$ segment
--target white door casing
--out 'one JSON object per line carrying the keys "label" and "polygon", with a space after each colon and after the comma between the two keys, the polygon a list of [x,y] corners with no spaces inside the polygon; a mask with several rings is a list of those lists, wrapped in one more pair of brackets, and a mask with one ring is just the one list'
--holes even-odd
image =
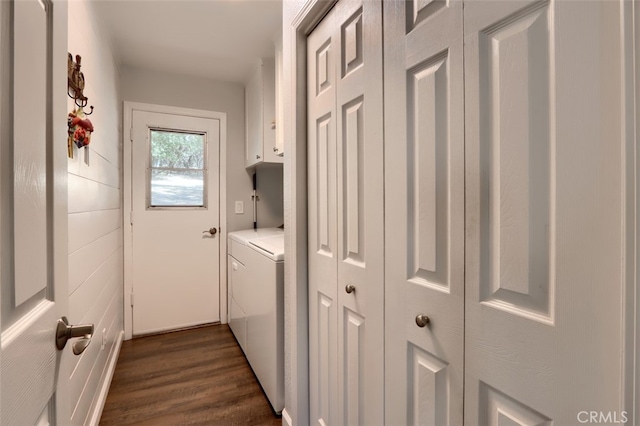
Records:
{"label": "white door casing", "polygon": [[[462,2],[453,0],[448,2],[384,1],[385,100],[385,407],[386,424],[462,425],[463,400],[464,300],[464,154]],[[418,315],[428,315],[430,323],[420,328],[415,320]]]}
{"label": "white door casing", "polygon": [[510,2],[466,1],[465,9],[466,259],[465,421],[470,425],[503,424],[580,424],[580,411],[603,413],[610,419],[622,420],[624,375],[621,355],[623,322],[620,310],[623,299],[624,228],[622,222],[624,205],[622,111],[621,3],[614,2],[566,1]]}
{"label": "white door casing", "polygon": [[[157,332],[220,321],[220,233],[212,235],[205,231],[211,228],[219,229],[219,192],[220,120],[143,111],[133,111],[132,171],[132,201],[133,223],[132,227],[133,335]],[[205,189],[207,207],[203,208],[149,208],[148,170],[150,158],[149,136],[153,129],[172,130],[205,134],[207,165]]]}
{"label": "white door casing", "polygon": [[70,411],[66,381],[57,379],[70,373],[66,370],[69,347],[62,351],[55,349],[56,320],[67,312],[67,168],[66,157],[67,7],[65,2],[27,0],[0,3],[0,53],[2,60],[0,71],[0,137],[0,174],[1,190],[0,231],[2,238],[0,272],[1,279],[0,304],[0,379],[2,384],[0,399],[0,424],[69,423]]}
{"label": "white door casing", "polygon": [[[383,181],[381,11],[381,2],[343,0],[336,5],[309,36],[307,44],[308,82],[309,274],[311,421],[315,424],[377,424],[383,417],[384,402],[383,379],[383,268]],[[346,286],[352,286],[356,290],[347,294]]]}

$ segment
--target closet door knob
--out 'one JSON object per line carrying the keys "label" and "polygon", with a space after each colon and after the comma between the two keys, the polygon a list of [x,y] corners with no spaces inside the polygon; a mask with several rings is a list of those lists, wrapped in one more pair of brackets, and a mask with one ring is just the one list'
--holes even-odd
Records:
{"label": "closet door knob", "polygon": [[345,290],[347,294],[350,294],[355,292],[355,286],[354,286],[350,284],[348,285],[346,285]]}
{"label": "closet door knob", "polygon": [[426,315],[421,314],[417,315],[415,320],[417,325],[422,328],[430,324],[430,318]]}

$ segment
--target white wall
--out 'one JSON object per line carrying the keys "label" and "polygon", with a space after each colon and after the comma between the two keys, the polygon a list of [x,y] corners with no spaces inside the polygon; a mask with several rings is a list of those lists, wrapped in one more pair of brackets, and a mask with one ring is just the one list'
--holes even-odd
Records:
{"label": "white wall", "polygon": [[261,166],[257,168],[257,191],[258,195],[257,210],[257,219],[259,227],[278,227],[284,224],[283,207],[283,168],[282,164],[271,164]]}
{"label": "white wall", "polygon": [[[201,78],[126,67],[122,67],[121,87],[122,99],[128,101],[223,112],[227,114],[227,231],[248,229],[253,226],[252,203],[251,199],[252,189],[252,172],[248,172],[244,166],[245,159],[244,148],[245,133],[244,116],[244,88],[241,84],[224,82]],[[283,223],[282,210],[274,209],[271,204],[264,202],[259,205],[258,215],[263,218],[265,223],[277,226]],[[282,187],[282,182],[269,178],[260,181],[263,191],[269,194],[278,193],[276,186]],[[244,214],[238,215],[234,213],[235,201],[244,201]]]}
{"label": "white wall", "polygon": [[[74,358],[70,376],[60,380],[68,380],[72,414],[70,424],[83,424],[90,421],[96,409],[101,410],[98,398],[111,357],[116,355],[114,349],[123,329],[123,266],[121,192],[121,106],[119,98],[119,79],[118,68],[106,38],[99,28],[99,22],[88,0],[68,2],[68,51],[74,55],[81,54],[86,87],[85,94],[95,109],[90,117],[95,129],[89,147],[81,150],[74,148],[74,158],[68,160],[68,179],[69,319],[72,324],[94,323],[95,332],[92,342],[82,355]],[[89,149],[89,166],[84,161],[84,149]],[[106,346],[101,347],[104,329],[106,336]],[[73,101],[68,99],[69,112],[73,109]]]}

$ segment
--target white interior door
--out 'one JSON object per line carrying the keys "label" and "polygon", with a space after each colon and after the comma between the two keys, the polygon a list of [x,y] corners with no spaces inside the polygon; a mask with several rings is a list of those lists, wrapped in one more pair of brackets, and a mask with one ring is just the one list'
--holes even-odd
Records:
{"label": "white interior door", "polygon": [[133,334],[137,335],[187,327],[219,321],[219,252],[220,246],[219,221],[219,152],[220,120],[140,111],[133,111],[132,171],[132,206]]}
{"label": "white interior door", "polygon": [[34,424],[69,423],[69,408],[64,378],[57,389],[57,377],[64,374],[60,369],[63,352],[57,351],[55,342],[57,318],[66,313],[68,300],[66,279],[67,275],[66,108],[67,8],[65,2],[26,0],[0,2],[0,53],[2,60],[0,70],[0,176],[1,188],[0,233],[1,237],[0,346],[0,424],[13,425]]}
{"label": "white interior door", "polygon": [[430,1],[384,1],[385,63],[385,247],[386,312],[385,333],[385,416],[387,424],[461,425],[463,404],[464,296],[464,151],[462,1]]}
{"label": "white interior door", "polygon": [[623,193],[624,160],[622,67],[621,2],[553,1],[527,2],[465,1],[466,225],[466,269],[465,422],[470,425],[570,425],[590,422],[590,412],[597,412],[597,423],[621,423],[623,406],[622,325],[624,228]]}
{"label": "white interior door", "polygon": [[338,360],[337,339],[337,274],[338,250],[336,178],[337,173],[336,158],[336,81],[335,63],[339,52],[335,32],[335,15],[332,10],[319,24],[309,36],[307,42],[307,60],[308,172],[308,203],[309,327],[309,371],[310,393],[310,416],[312,424],[329,425],[338,424],[337,364]]}
{"label": "white interior door", "polygon": [[308,99],[309,211],[310,353],[311,419],[313,424],[378,424],[383,417],[384,405],[383,371],[384,363],[383,282],[384,278],[383,251],[383,155],[382,132],[382,40],[381,1],[340,0],[308,38]]}

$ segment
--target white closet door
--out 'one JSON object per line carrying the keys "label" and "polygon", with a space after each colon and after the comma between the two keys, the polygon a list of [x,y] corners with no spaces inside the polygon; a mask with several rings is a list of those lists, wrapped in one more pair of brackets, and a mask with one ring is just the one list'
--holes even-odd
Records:
{"label": "white closet door", "polygon": [[505,2],[469,1],[465,3],[466,263],[465,421],[470,425],[568,425],[588,422],[584,411],[602,412],[610,423],[619,423],[622,417],[621,313],[624,234],[623,228],[623,103],[620,2],[568,1]]}
{"label": "white closet door", "polygon": [[309,346],[310,414],[312,424],[337,425],[337,342],[337,273],[338,251],[337,243],[336,124],[336,79],[335,64],[339,50],[334,28],[334,14],[330,13],[309,36],[307,41],[308,77],[308,109],[308,203],[309,327]]}
{"label": "white closet door", "polygon": [[[462,1],[409,1],[384,1],[385,155],[385,295],[386,331],[385,354],[385,421],[391,425],[462,425],[463,404],[464,294],[464,138]],[[430,323],[422,327],[418,325],[417,315],[428,316]]]}
{"label": "white closet door", "polygon": [[[383,192],[384,188],[382,74],[382,38],[381,1],[341,0],[334,9],[336,22],[333,26],[340,51],[336,61],[337,141],[338,276],[337,280],[338,302],[338,414],[337,425],[379,425],[384,415],[384,262],[384,215]],[[347,293],[347,286],[352,286],[353,292]]]}
{"label": "white closet door", "polygon": [[383,185],[382,60],[381,5],[380,1],[341,0],[323,20],[308,38],[308,76],[309,234],[311,423],[316,424],[351,425],[378,424],[383,417],[384,403],[383,378],[384,365],[383,280]]}

